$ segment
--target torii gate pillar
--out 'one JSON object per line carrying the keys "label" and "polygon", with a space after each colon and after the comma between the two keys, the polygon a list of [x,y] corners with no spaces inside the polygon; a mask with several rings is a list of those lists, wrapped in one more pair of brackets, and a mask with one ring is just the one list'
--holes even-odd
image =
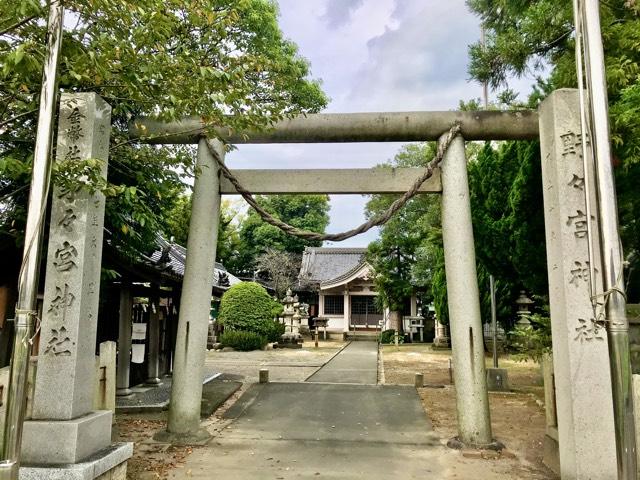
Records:
{"label": "torii gate pillar", "polygon": [[453,140],[444,156],[441,167],[442,171],[442,227],[447,285],[448,305],[456,397],[458,432],[457,440],[465,446],[478,447],[489,446],[493,441],[491,427],[484,357],[483,335],[477,279],[476,264],[464,139],[460,135]]}

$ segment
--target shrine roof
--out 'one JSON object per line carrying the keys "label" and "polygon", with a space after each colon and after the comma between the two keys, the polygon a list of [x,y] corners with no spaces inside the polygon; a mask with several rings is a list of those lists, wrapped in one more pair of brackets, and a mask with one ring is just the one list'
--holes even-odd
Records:
{"label": "shrine roof", "polygon": [[[158,267],[170,270],[174,274],[181,278],[184,276],[186,261],[187,249],[181,245],[171,242],[158,235],[157,242],[158,248],[150,255],[149,260]],[[216,287],[225,288],[243,282],[239,278],[228,272],[220,262],[215,262],[215,272],[213,286]],[[224,285],[219,281],[226,275],[229,281],[229,285]]]}
{"label": "shrine roof", "polygon": [[319,247],[306,247],[303,254],[299,279],[301,283],[325,283],[338,278],[355,270],[361,265],[365,263],[366,248],[341,248]]}

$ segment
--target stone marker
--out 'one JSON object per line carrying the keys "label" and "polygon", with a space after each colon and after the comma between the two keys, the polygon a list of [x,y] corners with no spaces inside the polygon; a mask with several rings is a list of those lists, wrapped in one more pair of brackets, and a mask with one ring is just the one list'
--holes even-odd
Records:
{"label": "stone marker", "polygon": [[[93,411],[96,372],[95,365],[96,332],[99,294],[105,198],[101,193],[77,190],[56,186],[53,191],[40,343],[31,421],[25,422],[22,445],[22,463],[26,465],[55,465],[76,463],[111,445],[112,411]],[[78,162],[87,159],[99,159],[103,161],[100,167],[101,175],[106,176],[110,128],[110,106],[94,93],[61,95],[56,162]],[[122,461],[122,449],[115,448],[105,457]]]}
{"label": "stone marker", "polygon": [[[551,320],[561,476],[570,479],[606,479],[617,478],[613,409],[607,338],[604,326],[596,321],[591,302],[587,225],[591,222],[594,240],[598,238],[596,220],[586,218],[585,179],[582,157],[578,90],[562,89],[554,91],[540,106],[540,123],[543,187]],[[596,277],[600,276],[598,246],[594,244]],[[591,203],[595,207],[595,198]]]}
{"label": "stone marker", "polygon": [[100,354],[96,359],[98,375],[96,382],[94,398],[94,409],[99,410],[111,410],[115,415],[116,381],[116,343],[112,341],[101,342],[99,349]]}
{"label": "stone marker", "polygon": [[508,370],[501,368],[487,368],[487,386],[489,391],[510,391],[508,380]]}
{"label": "stone marker", "polygon": [[415,375],[414,384],[416,388],[423,388],[424,386],[424,375],[421,373],[415,373]]}
{"label": "stone marker", "polygon": [[268,383],[269,381],[269,370],[267,369],[260,369],[259,372],[259,383]]}

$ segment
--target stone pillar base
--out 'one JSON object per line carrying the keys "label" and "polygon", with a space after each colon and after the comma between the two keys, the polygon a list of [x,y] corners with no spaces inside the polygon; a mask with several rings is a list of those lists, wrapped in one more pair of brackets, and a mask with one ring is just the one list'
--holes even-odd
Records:
{"label": "stone pillar base", "polygon": [[436,349],[450,349],[451,347],[449,337],[436,337],[434,340],[433,344],[433,348]]}
{"label": "stone pillar base", "polygon": [[126,480],[126,472],[127,460],[133,455],[133,443],[115,443],[95,453],[81,462],[72,464],[45,467],[24,465],[19,468],[19,480],[40,480],[44,479],[67,480]]}
{"label": "stone pillar base", "polygon": [[560,476],[559,444],[557,438],[558,433],[557,429],[548,427],[543,442],[543,463],[556,474]]}
{"label": "stone pillar base", "polygon": [[191,446],[189,445],[199,446],[206,445],[212,438],[211,434],[204,428],[200,428],[196,432],[180,433],[175,433],[164,430],[160,430],[153,436],[153,440],[159,443],[169,443],[173,445],[184,446]]}
{"label": "stone pillar base", "polygon": [[128,388],[124,388],[120,389],[120,388],[116,390],[116,396],[121,397],[129,397],[133,395],[133,391]]}
{"label": "stone pillar base", "polygon": [[112,411],[95,411],[80,417],[69,420],[45,420],[34,419],[25,421],[22,440],[22,462],[27,465],[54,465],[75,464],[108,447],[111,443]]}
{"label": "stone pillar base", "polygon": [[163,384],[162,383],[161,379],[157,377],[153,378],[148,378],[145,382],[145,386],[152,387],[158,387]]}

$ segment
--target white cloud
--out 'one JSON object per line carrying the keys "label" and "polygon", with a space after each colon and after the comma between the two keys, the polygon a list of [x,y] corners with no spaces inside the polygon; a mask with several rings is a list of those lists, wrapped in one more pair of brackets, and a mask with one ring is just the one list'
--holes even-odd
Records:
{"label": "white cloud", "polygon": [[[463,0],[438,1],[432,0],[280,0],[280,24],[284,34],[298,45],[301,54],[311,61],[313,77],[323,79],[323,88],[332,100],[327,112],[387,111],[456,109],[459,101],[481,97],[481,85],[467,81],[468,45],[479,38],[479,20],[467,10]],[[373,166],[391,159],[399,149],[399,144],[291,144],[287,145],[244,145],[228,156],[228,164],[233,168],[352,168]],[[331,222],[328,231],[337,232],[351,228],[364,221],[363,208],[367,200],[359,196],[334,196],[331,200]],[[339,244],[347,246],[365,246],[376,236],[374,231]],[[513,85],[526,92],[533,80],[524,79]]]}

